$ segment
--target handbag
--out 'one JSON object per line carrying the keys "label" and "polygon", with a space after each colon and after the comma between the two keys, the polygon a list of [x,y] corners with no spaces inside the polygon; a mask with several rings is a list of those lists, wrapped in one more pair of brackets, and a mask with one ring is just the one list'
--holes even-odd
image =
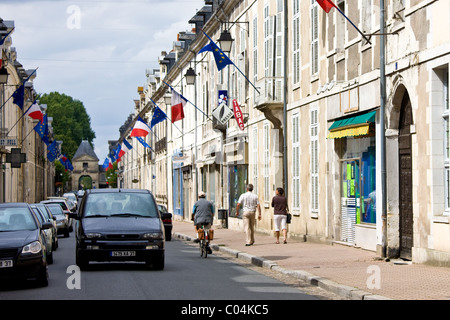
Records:
{"label": "handbag", "polygon": [[291,222],[292,215],[289,213],[287,213],[286,222],[286,223],[290,224]]}

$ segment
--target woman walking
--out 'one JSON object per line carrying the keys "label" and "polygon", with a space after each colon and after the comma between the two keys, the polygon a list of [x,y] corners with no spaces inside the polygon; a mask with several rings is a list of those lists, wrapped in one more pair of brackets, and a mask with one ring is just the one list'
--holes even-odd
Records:
{"label": "woman walking", "polygon": [[284,240],[284,244],[288,243],[287,242],[287,229],[286,225],[287,213],[287,201],[284,195],[284,190],[281,188],[276,188],[276,194],[272,200],[272,206],[274,209],[274,221],[276,237],[276,243],[279,244],[280,230],[284,231],[283,232]]}

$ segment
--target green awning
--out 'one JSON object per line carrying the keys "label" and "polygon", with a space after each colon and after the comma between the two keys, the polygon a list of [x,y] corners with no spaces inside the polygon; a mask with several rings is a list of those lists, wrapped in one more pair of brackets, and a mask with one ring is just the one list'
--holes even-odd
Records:
{"label": "green awning", "polygon": [[375,122],[376,111],[372,111],[367,113],[335,121],[330,127],[329,130],[330,132],[327,137],[329,139],[336,138],[340,138],[350,136],[364,136],[369,134],[370,124]]}
{"label": "green awning", "polygon": [[335,121],[330,127],[328,130],[331,131],[344,128],[344,127],[357,126],[365,124],[372,122],[375,122],[376,111],[366,113],[362,114],[352,117],[340,120]]}

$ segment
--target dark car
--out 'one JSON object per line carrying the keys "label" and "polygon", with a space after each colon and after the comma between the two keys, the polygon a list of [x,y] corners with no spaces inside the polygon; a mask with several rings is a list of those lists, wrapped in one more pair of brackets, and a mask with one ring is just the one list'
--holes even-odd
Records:
{"label": "dark car", "polygon": [[56,218],[56,222],[57,234],[64,234],[65,237],[69,237],[69,225],[68,218],[59,204],[55,203],[48,203],[44,205],[51,211],[52,215]]}
{"label": "dark car", "polygon": [[2,203],[0,206],[0,279],[27,278],[35,278],[41,286],[48,286],[48,269],[44,230],[52,228],[52,223],[48,222],[40,223],[31,208],[27,203]]}
{"label": "dark car", "polygon": [[67,218],[68,222],[69,230],[70,232],[73,231],[72,220],[69,215],[71,213],[76,213],[76,210],[71,210],[69,205],[65,199],[64,198],[54,197],[50,197],[48,198],[50,199],[41,201],[40,203],[49,204],[55,204],[55,203],[60,205],[63,211]]}
{"label": "dark car", "polygon": [[109,189],[92,189],[86,191],[77,214],[72,214],[72,217],[79,220],[76,230],[76,263],[81,269],[85,269],[91,261],[139,261],[160,270],[164,269],[165,246],[164,227],[153,195],[147,190]]}
{"label": "dark car", "polygon": [[157,206],[161,216],[161,218],[163,222],[165,230],[165,240],[167,241],[171,241],[173,224],[172,221],[172,213],[169,213],[166,207],[163,205],[158,204]]}

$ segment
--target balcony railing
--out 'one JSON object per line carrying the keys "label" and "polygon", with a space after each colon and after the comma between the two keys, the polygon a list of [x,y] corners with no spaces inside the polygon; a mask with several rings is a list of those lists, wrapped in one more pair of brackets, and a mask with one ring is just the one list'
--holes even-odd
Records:
{"label": "balcony railing", "polygon": [[265,77],[265,78],[257,82],[256,86],[260,92],[259,95],[255,90],[255,99],[254,104],[256,108],[261,108],[272,105],[278,105],[283,103],[283,77]]}

